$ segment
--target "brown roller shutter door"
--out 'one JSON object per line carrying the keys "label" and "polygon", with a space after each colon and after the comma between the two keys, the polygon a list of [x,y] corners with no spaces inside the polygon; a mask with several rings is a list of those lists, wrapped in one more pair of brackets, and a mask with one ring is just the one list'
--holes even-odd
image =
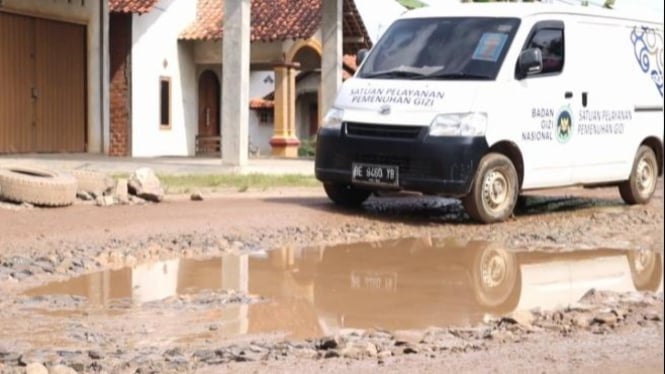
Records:
{"label": "brown roller shutter door", "polygon": [[0,153],[55,152],[86,152],[86,50],[86,32],[84,26],[0,12]]}

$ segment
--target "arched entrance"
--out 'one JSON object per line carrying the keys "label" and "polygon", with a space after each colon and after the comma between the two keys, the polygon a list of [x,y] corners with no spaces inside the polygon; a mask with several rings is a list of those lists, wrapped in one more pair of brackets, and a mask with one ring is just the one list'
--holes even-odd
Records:
{"label": "arched entrance", "polygon": [[219,80],[214,72],[210,70],[206,70],[199,76],[198,107],[198,133],[196,137],[196,154],[218,154],[221,152],[220,119],[220,101],[221,90]]}
{"label": "arched entrance", "polygon": [[292,61],[299,64],[299,72],[296,77],[296,106],[295,104],[296,135],[302,140],[308,140],[315,136],[319,126],[319,97],[321,57],[317,49],[309,45],[305,45],[298,49],[294,55]]}

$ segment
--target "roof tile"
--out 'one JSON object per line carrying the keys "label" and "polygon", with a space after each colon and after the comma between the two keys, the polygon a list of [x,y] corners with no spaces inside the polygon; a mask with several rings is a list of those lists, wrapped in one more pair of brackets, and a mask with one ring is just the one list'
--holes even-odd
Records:
{"label": "roof tile", "polygon": [[[321,24],[321,4],[323,0],[251,0],[251,34],[250,39],[253,43],[257,41],[266,42],[293,39],[306,39],[312,37]],[[180,38],[186,40],[217,40],[223,37],[223,8],[224,0],[198,0],[197,20],[181,33]],[[353,0],[344,0],[344,34],[359,37],[366,41],[357,45],[355,49],[369,47],[370,39]]]}
{"label": "roof tile", "polygon": [[110,12],[121,13],[138,13],[140,14],[149,12],[157,2],[159,0],[108,0],[109,8]]}

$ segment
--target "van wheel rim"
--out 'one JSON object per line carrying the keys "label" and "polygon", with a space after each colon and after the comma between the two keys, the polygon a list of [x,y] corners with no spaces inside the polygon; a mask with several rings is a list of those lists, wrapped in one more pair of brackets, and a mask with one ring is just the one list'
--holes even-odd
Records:
{"label": "van wheel rim", "polygon": [[637,175],[637,186],[640,193],[644,194],[648,194],[653,188],[655,181],[654,170],[655,170],[652,164],[649,160],[643,158],[638,162],[636,177]]}
{"label": "van wheel rim", "polygon": [[481,263],[481,282],[486,289],[492,289],[501,285],[505,281],[507,265],[505,258],[493,250],[489,255],[484,256],[483,260]]}
{"label": "van wheel rim", "polygon": [[483,186],[483,190],[482,193],[485,204],[490,210],[495,211],[501,209],[507,203],[509,196],[510,185],[505,175],[501,171],[493,170],[487,173]]}

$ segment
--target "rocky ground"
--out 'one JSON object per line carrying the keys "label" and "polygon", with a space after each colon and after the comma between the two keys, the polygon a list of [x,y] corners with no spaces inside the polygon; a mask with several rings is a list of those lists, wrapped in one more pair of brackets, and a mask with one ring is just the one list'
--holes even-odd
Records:
{"label": "rocky ground", "polygon": [[[2,203],[0,207],[0,343],[0,372],[127,372],[216,372],[221,369],[237,372],[336,372],[340,370],[403,372],[406,367],[423,372],[459,371],[472,372],[538,371],[542,372],[603,371],[609,372],[660,371],[663,361],[663,293],[621,293],[589,292],[578,306],[557,310],[536,310],[487,319],[479,325],[435,327],[422,331],[365,330],[308,339],[286,339],[280,334],[258,334],[221,341],[201,339],[190,342],[172,341],[167,331],[150,323],[155,315],[185,315],[190,312],[266,302],[263,296],[229,292],[202,293],[188,298],[169,299],[144,305],[128,320],[108,319],[108,314],[120,313],[128,306],[117,305],[103,313],[88,308],[84,299],[73,297],[29,297],[22,293],[42,284],[93,272],[168,259],[216,256],[227,253],[244,253],[287,246],[304,247],[405,237],[429,236],[491,241],[514,249],[533,250],[537,249],[560,250],[604,248],[663,250],[663,192],[662,179],[654,200],[648,206],[624,206],[615,189],[568,189],[542,192],[525,198],[513,219],[498,225],[477,225],[469,221],[457,201],[422,197],[372,198],[360,212],[334,208],[318,189],[288,189],[229,195],[205,195],[202,201],[191,201],[189,196],[166,196],[162,202],[131,205],[97,206],[83,201],[67,208],[46,209]],[[49,328],[58,332],[52,340],[30,341],[30,333]],[[56,336],[67,336],[66,342],[59,342]]]}

